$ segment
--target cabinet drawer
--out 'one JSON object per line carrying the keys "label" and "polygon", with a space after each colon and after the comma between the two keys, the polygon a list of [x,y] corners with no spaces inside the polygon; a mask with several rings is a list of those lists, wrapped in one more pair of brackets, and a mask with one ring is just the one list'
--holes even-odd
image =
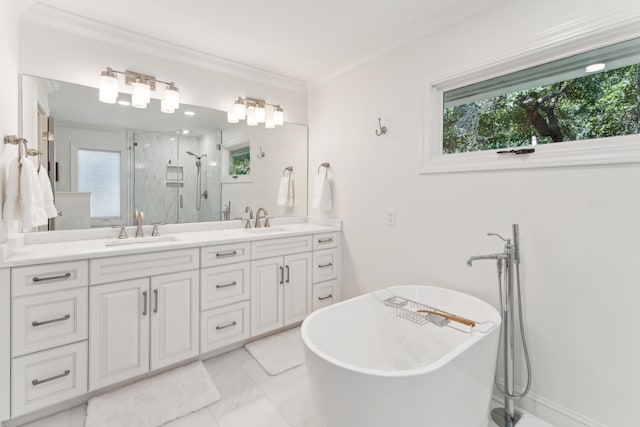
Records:
{"label": "cabinet drawer", "polygon": [[36,410],[82,395],[87,392],[87,341],[62,347],[17,358],[12,360],[11,413],[12,417]]}
{"label": "cabinet drawer", "polygon": [[337,280],[320,283],[313,285],[313,289],[312,296],[313,299],[312,308],[314,311],[320,308],[333,304],[337,299],[336,293],[337,287]]}
{"label": "cabinet drawer", "polygon": [[298,237],[294,237],[256,241],[251,243],[251,259],[257,259],[278,256],[310,251],[312,250],[312,236],[300,236]]}
{"label": "cabinet drawer", "polygon": [[65,291],[14,298],[12,302],[13,306],[12,331],[12,356],[14,357],[87,339],[88,333],[88,287]]}
{"label": "cabinet drawer", "polygon": [[12,269],[12,292],[13,296],[19,296],[83,286],[88,286],[88,262],[85,260],[81,261],[77,261],[37,265],[32,266],[18,267]]}
{"label": "cabinet drawer", "polygon": [[244,262],[217,267],[214,267],[201,270],[201,310],[205,310],[245,300],[250,298],[250,262]]}
{"label": "cabinet drawer", "polygon": [[220,245],[205,247],[201,248],[201,267],[210,267],[246,261],[250,260],[250,242],[242,243]]}
{"label": "cabinet drawer", "polygon": [[205,353],[212,350],[246,339],[250,338],[250,329],[249,314],[250,306],[249,301],[245,301],[213,310],[206,311],[201,313],[201,353]]}
{"label": "cabinet drawer", "polygon": [[329,233],[317,234],[313,236],[313,250],[319,250],[333,248],[337,247],[338,241],[338,233],[336,232]]}
{"label": "cabinet drawer", "polygon": [[337,249],[326,249],[328,250],[316,251],[313,254],[313,283],[336,279],[337,277]]}
{"label": "cabinet drawer", "polygon": [[195,269],[199,268],[199,248],[188,249],[168,251],[94,259],[90,261],[90,281],[91,285],[171,273]]}

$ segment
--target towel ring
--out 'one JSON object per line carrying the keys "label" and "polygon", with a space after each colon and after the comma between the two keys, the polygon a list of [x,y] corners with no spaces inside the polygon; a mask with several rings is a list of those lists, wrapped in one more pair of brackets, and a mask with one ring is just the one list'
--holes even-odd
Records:
{"label": "towel ring", "polygon": [[326,168],[325,171],[325,176],[327,176],[328,172],[328,168],[330,167],[330,163],[328,162],[324,162],[320,164],[318,168],[317,174],[319,174],[322,167]]}
{"label": "towel ring", "polygon": [[288,171],[290,175],[293,170],[293,167],[291,166],[287,166],[287,167],[283,169],[282,176],[285,176],[285,172]]}

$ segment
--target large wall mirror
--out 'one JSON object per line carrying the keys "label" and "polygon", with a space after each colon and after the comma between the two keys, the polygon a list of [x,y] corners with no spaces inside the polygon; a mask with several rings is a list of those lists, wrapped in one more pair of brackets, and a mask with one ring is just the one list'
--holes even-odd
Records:
{"label": "large wall mirror", "polygon": [[[161,113],[159,100],[153,100],[146,109],[132,108],[126,101],[114,104],[99,102],[97,89],[64,82],[22,75],[22,135],[41,151],[40,164],[48,168],[59,214],[47,229],[60,230],[108,227],[118,224],[133,225],[133,209],[144,211],[145,223],[183,223],[237,219],[247,217],[244,207],[265,207],[271,216],[305,216],[307,212],[307,158],[308,134],[306,126],[288,123],[274,129],[227,123],[226,112],[184,104],[173,114]],[[290,175],[292,196],[283,207],[277,203],[280,180],[283,174]]]}

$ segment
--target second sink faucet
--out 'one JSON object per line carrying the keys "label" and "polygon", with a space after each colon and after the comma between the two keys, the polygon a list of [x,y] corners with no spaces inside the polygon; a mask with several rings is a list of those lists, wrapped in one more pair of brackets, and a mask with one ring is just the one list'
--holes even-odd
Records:
{"label": "second sink faucet", "polygon": [[255,228],[259,228],[262,227],[260,221],[261,211],[264,215],[265,221],[264,227],[270,227],[269,219],[267,218],[268,214],[267,210],[263,208],[259,208],[256,213],[255,222]]}
{"label": "second sink faucet", "polygon": [[142,226],[142,222],[144,218],[144,214],[143,212],[138,210],[139,209],[135,209],[134,212],[134,216],[135,224],[137,228],[136,229],[135,237],[144,237],[144,234]]}

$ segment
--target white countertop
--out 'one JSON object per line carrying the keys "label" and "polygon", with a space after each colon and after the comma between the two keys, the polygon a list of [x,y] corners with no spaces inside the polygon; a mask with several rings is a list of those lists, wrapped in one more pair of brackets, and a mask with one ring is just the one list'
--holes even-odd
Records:
{"label": "white countertop", "polygon": [[[173,231],[157,237],[146,237],[138,239],[131,237],[125,240],[117,240],[118,230],[109,230],[115,236],[108,238],[90,238],[90,233],[85,233],[84,238],[77,240],[68,240],[68,235],[60,234],[62,240],[56,241],[50,238],[37,239],[33,242],[26,241],[15,246],[4,260],[0,260],[0,268],[73,260],[135,254],[186,248],[287,237],[302,235],[341,231],[340,220],[328,221],[319,221],[309,218],[307,222],[300,222],[284,219],[272,221],[272,229],[256,229],[252,232],[241,228],[219,228],[208,230],[201,226],[167,226],[167,229]],[[150,231],[145,227],[145,232],[150,235]]]}

